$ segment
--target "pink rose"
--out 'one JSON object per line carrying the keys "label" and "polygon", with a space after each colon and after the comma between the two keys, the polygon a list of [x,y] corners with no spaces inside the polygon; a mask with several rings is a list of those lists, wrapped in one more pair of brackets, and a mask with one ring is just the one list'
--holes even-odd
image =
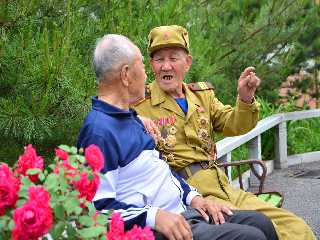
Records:
{"label": "pink rose", "polygon": [[56,156],[62,160],[64,160],[64,161],[68,159],[69,156],[68,153],[63,150],[59,148],[56,148],[55,151]]}
{"label": "pink rose", "polygon": [[50,196],[48,192],[43,187],[39,186],[32,186],[28,188],[29,198],[30,201],[34,201],[41,205],[39,206],[46,207],[50,208]]}
{"label": "pink rose", "polygon": [[104,158],[103,154],[98,146],[91,144],[90,146],[85,149],[85,157],[88,163],[92,168],[94,171],[98,171],[98,172],[103,168],[104,164]]}
{"label": "pink rose", "polygon": [[68,180],[72,180],[73,178],[77,173],[77,169],[70,165],[71,164],[67,161],[69,160],[66,160],[62,162],[56,162],[56,165],[54,170],[53,171],[54,173],[59,174],[59,168],[63,168],[64,170],[65,176]]}
{"label": "pink rose", "polygon": [[109,224],[109,232],[106,233],[106,236],[108,240],[120,240],[125,239],[124,224],[124,222],[120,214],[121,213],[113,212],[112,217],[111,215],[111,220]]}
{"label": "pink rose", "polygon": [[15,223],[15,226],[12,232],[12,238],[15,240],[37,240],[44,235],[49,232],[52,225],[53,218],[51,209],[48,207],[43,207],[35,201],[29,201],[20,207],[14,210],[13,219]]}
{"label": "pink rose", "polygon": [[148,227],[142,228],[135,225],[134,226],[133,228],[125,233],[124,230],[124,222],[120,214],[121,213],[113,212],[110,223],[109,224],[110,230],[106,234],[106,238],[109,240],[155,240],[152,230]]}
{"label": "pink rose", "polygon": [[4,163],[3,162],[0,166],[0,216],[4,215],[6,207],[7,208],[14,207],[16,202],[18,198],[18,193],[20,186],[19,180],[15,178],[9,167]]}
{"label": "pink rose", "polygon": [[134,225],[134,227],[130,230],[126,232],[126,239],[129,240],[153,240],[155,239],[153,233],[149,227],[142,228],[137,226],[138,225]]}
{"label": "pink rose", "polygon": [[80,192],[79,198],[84,198],[88,201],[92,201],[92,200],[94,197],[98,188],[100,181],[100,179],[98,175],[94,174],[93,180],[89,180],[88,178],[88,174],[85,172],[80,175],[80,180],[76,181],[75,182],[76,189]]}
{"label": "pink rose", "polygon": [[[41,156],[37,156],[36,150],[33,148],[31,144],[25,147],[25,149],[24,154],[19,157],[17,170],[15,171],[19,174],[26,175],[28,174],[26,173],[28,169],[32,169],[37,168],[43,170],[44,168],[44,161],[42,157]],[[37,182],[38,180],[38,174],[33,174],[35,175],[28,175],[29,179],[33,182]]]}

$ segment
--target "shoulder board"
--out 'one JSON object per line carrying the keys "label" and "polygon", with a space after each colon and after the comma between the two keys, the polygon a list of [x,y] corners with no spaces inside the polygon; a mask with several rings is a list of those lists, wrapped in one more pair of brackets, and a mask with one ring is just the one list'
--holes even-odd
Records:
{"label": "shoulder board", "polygon": [[146,100],[151,98],[151,94],[150,87],[151,86],[147,85],[145,87],[145,98],[139,100],[133,103],[131,103],[131,106],[134,107],[138,105]]}
{"label": "shoulder board", "polygon": [[193,82],[195,83],[191,83],[187,84],[189,89],[192,91],[199,91],[210,90],[214,90],[214,89],[213,85],[209,82]]}
{"label": "shoulder board", "polygon": [[146,99],[151,98],[151,94],[150,85],[146,85],[145,88],[145,97]]}

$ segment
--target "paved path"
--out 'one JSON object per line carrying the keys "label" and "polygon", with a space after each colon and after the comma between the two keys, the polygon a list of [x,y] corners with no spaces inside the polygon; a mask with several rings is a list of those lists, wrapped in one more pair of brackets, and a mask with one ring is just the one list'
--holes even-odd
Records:
{"label": "paved path", "polygon": [[[320,178],[316,177],[320,177],[320,161],[316,162],[291,166],[287,169],[275,170],[271,175],[267,176],[266,185],[283,193],[284,193],[285,199],[283,207],[293,212],[297,215],[301,217],[308,223],[315,233],[318,239],[320,240]],[[312,172],[314,176],[307,176],[297,177],[298,175],[302,175],[307,172],[311,173]],[[319,174],[318,176],[315,170],[319,170]]]}

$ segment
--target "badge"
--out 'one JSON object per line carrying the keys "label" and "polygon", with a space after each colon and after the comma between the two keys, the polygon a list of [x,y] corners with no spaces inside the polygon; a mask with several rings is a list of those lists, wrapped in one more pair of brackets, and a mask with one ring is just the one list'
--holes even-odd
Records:
{"label": "badge", "polygon": [[199,120],[198,118],[198,123],[202,126],[200,127],[204,127],[208,125],[209,123],[209,122],[208,118],[201,116]]}
{"label": "badge", "polygon": [[170,162],[174,162],[174,155],[171,153],[167,155],[167,161]]}
{"label": "badge", "polygon": [[198,136],[202,141],[207,139],[209,136],[208,131],[205,129],[199,129],[198,132]]}
{"label": "badge", "polygon": [[173,135],[168,135],[166,139],[165,140],[165,145],[169,148],[173,148],[175,146],[176,142],[176,137]]}
{"label": "badge", "polygon": [[174,125],[175,121],[175,117],[176,116],[172,115],[170,117],[170,124],[173,125]]}
{"label": "badge", "polygon": [[168,134],[167,128],[166,127],[162,127],[160,130],[161,135],[163,138],[167,138]]}
{"label": "badge", "polygon": [[212,146],[212,142],[210,141],[206,141],[208,142],[204,142],[202,145],[202,148],[207,152],[211,152]]}
{"label": "badge", "polygon": [[177,133],[177,128],[175,126],[171,126],[169,129],[169,134],[174,135]]}
{"label": "badge", "polygon": [[163,36],[163,40],[168,40],[169,39],[169,35],[166,31]]}
{"label": "badge", "polygon": [[157,149],[160,151],[164,150],[165,145],[165,141],[164,138],[160,137],[157,142]]}
{"label": "badge", "polygon": [[205,109],[201,106],[197,106],[196,111],[199,113],[204,113],[205,111]]}

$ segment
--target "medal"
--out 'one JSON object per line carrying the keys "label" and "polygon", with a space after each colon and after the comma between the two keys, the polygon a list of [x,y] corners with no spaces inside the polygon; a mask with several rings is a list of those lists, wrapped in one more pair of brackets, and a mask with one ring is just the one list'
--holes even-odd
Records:
{"label": "medal", "polygon": [[197,106],[196,111],[199,113],[204,113],[205,111],[205,109],[201,106]]}

